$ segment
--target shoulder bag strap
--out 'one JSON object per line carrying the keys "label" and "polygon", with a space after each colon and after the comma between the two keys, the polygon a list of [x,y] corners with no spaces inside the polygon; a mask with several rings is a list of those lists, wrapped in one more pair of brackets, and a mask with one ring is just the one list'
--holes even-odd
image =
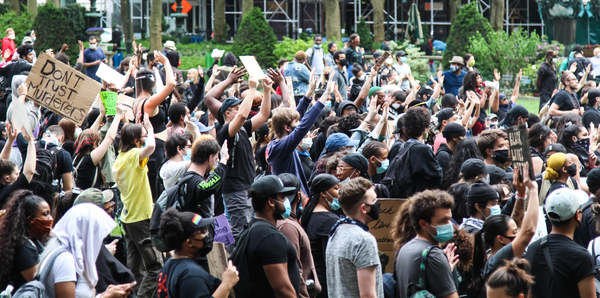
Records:
{"label": "shoulder bag strap", "polygon": [[51,253],[47,262],[48,262],[44,268],[40,271],[36,277],[37,277],[37,279],[43,283],[48,276],[50,272],[51,272],[56,259],[58,258],[58,256],[64,252],[68,252],[67,251],[64,247],[60,246],[59,246],[55,252]]}

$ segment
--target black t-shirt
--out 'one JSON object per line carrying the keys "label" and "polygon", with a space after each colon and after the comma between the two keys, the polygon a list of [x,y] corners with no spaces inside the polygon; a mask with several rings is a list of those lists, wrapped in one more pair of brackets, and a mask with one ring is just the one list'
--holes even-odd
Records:
{"label": "black t-shirt", "polygon": [[75,148],[74,143],[76,142],[72,141],[67,141],[63,143],[62,148],[68,152],[71,156],[72,157],[74,157],[75,153]]}
{"label": "black t-shirt", "polygon": [[306,231],[310,241],[311,250],[313,257],[316,272],[322,287],[321,294],[317,297],[327,297],[326,276],[326,262],[325,253],[328,240],[329,232],[335,223],[339,220],[339,216],[331,212],[313,212],[312,216],[311,216],[307,226]]}
{"label": "black t-shirt", "polygon": [[[274,226],[270,224],[262,224],[253,226],[248,236],[246,255],[248,267],[246,272],[250,276],[244,276],[244,270],[240,270],[240,279],[239,283],[248,283],[248,287],[251,289],[250,293],[242,293],[236,292],[237,298],[250,297],[275,297],[274,292],[266,276],[263,266],[274,264],[287,263],[287,266],[289,278],[296,292],[298,292],[300,281],[300,276],[296,251],[291,242]],[[255,218],[251,221],[250,225],[259,220]]]}
{"label": "black t-shirt", "polygon": [[579,102],[575,95],[570,93],[565,90],[560,90],[554,97],[554,102],[552,102],[558,106],[560,111],[569,111],[580,107]]}
{"label": "black t-shirt", "polygon": [[99,188],[103,184],[103,180],[101,170],[94,164],[90,154],[86,154],[81,157],[75,158],[74,165],[75,165],[74,170],[76,171],[75,176],[75,185],[83,190],[92,187]]}
{"label": "black t-shirt", "polygon": [[252,124],[251,120],[246,120],[243,125],[234,137],[230,137],[228,132],[229,122],[223,125],[217,134],[217,140],[221,146],[227,139],[229,158],[227,165],[227,174],[225,178],[225,182],[223,189],[223,193],[229,193],[247,190],[253,181],[255,176],[255,168],[253,152],[249,137],[252,132]]}
{"label": "black t-shirt", "polygon": [[530,245],[525,255],[531,266],[531,272],[535,278],[535,282],[532,288],[533,297],[543,297],[548,298],[557,297],[580,297],[577,283],[594,274],[593,261],[592,257],[586,249],[565,236],[557,234],[551,234],[547,236],[547,245],[553,266],[553,274],[547,264],[541,244],[542,239],[536,241]]}
{"label": "black t-shirt", "polygon": [[190,298],[211,297],[220,284],[221,281],[212,276],[192,259],[186,258],[177,259],[171,258],[165,264],[159,274],[157,291],[158,297],[162,298],[175,297]]}
{"label": "black t-shirt", "polygon": [[21,273],[21,272],[30,268],[38,264],[39,262],[39,257],[43,250],[43,245],[36,240],[33,240],[29,238],[24,237],[21,244],[17,246],[15,251],[13,267],[9,278],[9,282],[17,289],[26,282]]}
{"label": "black t-shirt", "polygon": [[16,190],[21,189],[25,189],[29,187],[29,182],[26,178],[22,172],[19,175],[19,176],[15,182],[11,184],[3,186],[0,189],[0,210],[8,200],[11,193]]}
{"label": "black t-shirt", "polygon": [[182,177],[192,175],[193,177],[186,183],[187,187],[187,192],[184,210],[194,212],[205,218],[214,216],[214,204],[213,195],[221,189],[225,175],[225,168],[223,164],[219,163],[215,170],[210,172],[204,177],[195,172],[191,171],[186,172]]}

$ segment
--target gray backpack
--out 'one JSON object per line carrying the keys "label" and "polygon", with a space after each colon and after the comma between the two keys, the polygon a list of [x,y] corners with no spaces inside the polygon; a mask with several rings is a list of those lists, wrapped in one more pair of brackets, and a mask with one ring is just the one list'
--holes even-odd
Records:
{"label": "gray backpack", "polygon": [[62,253],[67,251],[64,247],[60,246],[56,251],[52,252],[48,258],[48,263],[41,272],[36,275],[35,279],[22,285],[14,294],[11,298],[40,298],[47,297],[50,296],[45,294],[46,290],[43,282],[46,280],[52,269],[55,261],[58,256]]}

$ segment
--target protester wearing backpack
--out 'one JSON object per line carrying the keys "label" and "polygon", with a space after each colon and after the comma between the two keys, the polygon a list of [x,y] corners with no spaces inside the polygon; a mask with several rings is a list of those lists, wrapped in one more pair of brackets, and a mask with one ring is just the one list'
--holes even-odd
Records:
{"label": "protester wearing backpack", "polygon": [[44,133],[41,139],[38,143],[36,152],[37,156],[35,180],[42,182],[42,183],[52,185],[52,189],[57,192],[72,190],[74,185],[73,174],[73,162],[70,154],[65,150],[61,148],[64,138],[64,132],[59,125],[51,125]]}

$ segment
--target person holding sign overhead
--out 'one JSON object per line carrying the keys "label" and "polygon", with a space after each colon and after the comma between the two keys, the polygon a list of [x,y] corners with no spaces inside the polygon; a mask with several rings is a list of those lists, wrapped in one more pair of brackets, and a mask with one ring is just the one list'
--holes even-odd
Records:
{"label": "person holding sign overhead", "polygon": [[155,94],[152,93],[156,85],[157,78],[152,70],[148,69],[142,69],[136,72],[136,88],[137,96],[134,105],[134,112],[136,116],[136,122],[141,124],[144,114],[149,115],[149,120],[156,134],[156,149],[150,157],[148,164],[148,175],[152,192],[153,198],[157,198],[161,191],[159,185],[160,180],[159,175],[160,168],[165,158],[165,143],[167,139],[166,114],[165,108],[161,104],[174,89],[175,85],[175,77],[171,65],[165,56],[160,53],[155,51],[154,53],[155,61],[162,64],[164,68],[166,76],[166,81],[164,87]]}

